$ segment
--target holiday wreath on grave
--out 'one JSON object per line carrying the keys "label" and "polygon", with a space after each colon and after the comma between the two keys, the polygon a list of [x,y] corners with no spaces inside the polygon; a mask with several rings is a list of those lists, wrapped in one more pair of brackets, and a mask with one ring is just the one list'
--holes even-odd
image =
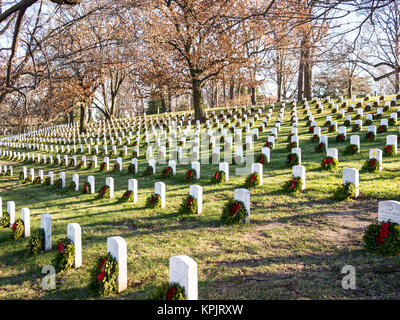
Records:
{"label": "holiday wreath on grave", "polygon": [[167,178],[173,176],[173,169],[170,167],[168,167],[164,169],[161,174],[161,178]]}
{"label": "holiday wreath on grave", "polygon": [[75,168],[80,169],[84,167],[84,162],[82,161],[80,161],[77,166],[77,167]]}
{"label": "holiday wreath on grave", "polygon": [[244,218],[248,215],[248,213],[245,206],[243,202],[238,200],[230,200],[225,206],[224,208],[220,219],[222,223],[227,225],[232,224],[240,224]]}
{"label": "holiday wreath on grave", "polygon": [[65,239],[60,240],[60,242],[57,249],[57,253],[56,254],[52,260],[52,264],[55,268],[57,273],[65,271],[73,268],[75,259],[75,246],[73,242],[68,238],[63,238]]}
{"label": "holiday wreath on grave", "polygon": [[120,200],[120,202],[133,202],[134,198],[134,194],[133,191],[129,190],[128,190],[126,191],[125,191]]}
{"label": "holiday wreath on grave", "polygon": [[283,185],[283,191],[286,193],[296,193],[301,190],[302,185],[302,181],[301,177],[293,177]]}
{"label": "holiday wreath on grave", "polygon": [[353,132],[357,132],[361,130],[361,128],[360,124],[354,124],[352,128],[352,129]]}
{"label": "holiday wreath on grave", "polygon": [[100,171],[105,171],[107,167],[107,163],[105,162],[103,162],[100,167]]}
{"label": "holiday wreath on grave", "polygon": [[380,125],[377,130],[378,134],[379,133],[387,132],[387,126],[385,125]]}
{"label": "holiday wreath on grave", "polygon": [[17,219],[13,224],[12,226],[13,236],[14,240],[17,240],[23,237],[24,228],[24,224],[22,220],[21,219]]}
{"label": "holiday wreath on grave", "polygon": [[166,282],[156,288],[155,292],[147,299],[152,300],[186,300],[185,295],[185,291],[184,287],[182,287],[177,283],[172,283]]}
{"label": "holiday wreath on grave", "polygon": [[128,169],[128,174],[134,174],[135,172],[135,166],[132,164],[129,165],[127,171]]}
{"label": "holiday wreath on grave", "polygon": [[87,194],[89,193],[89,189],[90,187],[89,183],[85,183],[83,186],[82,192],[83,194]]}
{"label": "holiday wreath on grave", "polygon": [[322,151],[326,150],[326,146],[325,143],[321,142],[320,144],[319,142],[319,146],[318,144],[314,149],[315,152],[324,152]]}
{"label": "holiday wreath on grave", "polygon": [[196,172],[197,171],[193,169],[189,169],[186,174],[185,179],[186,182],[190,183],[195,179],[197,174]]}
{"label": "holiday wreath on grave", "polygon": [[338,166],[339,162],[335,158],[331,157],[327,157],[322,161],[321,166],[321,168],[324,170],[330,171],[330,170],[334,169]]}
{"label": "holiday wreath on grave", "polygon": [[31,176],[27,176],[27,177],[24,181],[23,183],[26,184],[27,183],[31,183],[32,181],[32,177]]}
{"label": "holiday wreath on grave", "polygon": [[157,194],[152,194],[151,196],[146,199],[146,207],[149,208],[161,208],[161,197]]}
{"label": "holiday wreath on grave", "polygon": [[287,164],[289,167],[297,165],[299,165],[299,158],[297,154],[296,153],[292,153],[287,156]]}
{"label": "holiday wreath on grave", "polygon": [[105,296],[109,295],[113,293],[118,293],[118,289],[116,281],[118,276],[119,268],[117,261],[108,253],[106,257],[102,257],[98,258],[97,262],[91,271],[91,277],[89,285],[89,291],[95,296]]}
{"label": "holiday wreath on grave", "polygon": [[376,139],[376,134],[372,131],[368,131],[366,135],[365,136],[365,140],[371,141],[375,141]]}
{"label": "holiday wreath on grave", "polygon": [[68,188],[68,192],[74,192],[76,187],[76,183],[73,181],[69,184]]}
{"label": "holiday wreath on grave", "polygon": [[114,172],[119,171],[119,164],[117,163],[115,163],[112,170]]}
{"label": "holiday wreath on grave", "polygon": [[8,228],[10,224],[10,218],[8,214],[5,214],[4,216],[0,218],[0,228]]}
{"label": "holiday wreath on grave", "polygon": [[244,187],[249,188],[250,188],[254,187],[259,186],[260,180],[260,175],[258,173],[254,172],[247,176],[246,181],[245,179]]}
{"label": "holiday wreath on grave", "polygon": [[211,183],[213,184],[217,184],[221,183],[225,181],[226,175],[224,171],[218,171],[214,173],[214,174],[211,178]]}
{"label": "holiday wreath on grave", "polygon": [[258,156],[258,163],[263,164],[261,165],[266,165],[268,164],[266,155],[262,153],[261,152]]}
{"label": "holiday wreath on grave", "polygon": [[90,161],[87,166],[87,170],[89,170],[93,168],[95,163],[93,162],[95,161]]}
{"label": "holiday wreath on grave", "polygon": [[28,252],[31,255],[35,255],[42,251],[44,251],[44,230],[41,228],[34,233],[29,240],[29,243],[27,244]]}
{"label": "holiday wreath on grave", "polygon": [[344,152],[349,155],[353,155],[359,152],[359,148],[358,145],[354,144],[352,144],[346,147]]}
{"label": "holiday wreath on grave", "polygon": [[380,222],[369,225],[368,228],[363,237],[363,242],[365,250],[369,252],[384,256],[396,256],[400,255],[400,225],[392,222]]}
{"label": "holiday wreath on grave", "polygon": [[194,215],[198,213],[197,210],[197,202],[194,196],[190,195],[189,195],[185,198],[184,198],[178,210],[178,214],[183,215]]}
{"label": "holiday wreath on grave", "polygon": [[144,170],[143,175],[144,176],[148,176],[153,175],[153,167],[151,166],[149,166]]}
{"label": "holiday wreath on grave", "polygon": [[356,188],[354,183],[346,182],[348,183],[342,184],[335,190],[333,195],[333,199],[337,201],[347,201],[355,196],[355,194]]}
{"label": "holiday wreath on grave", "polygon": [[337,135],[336,138],[336,142],[342,142],[346,140],[345,135],[341,133],[342,134]]}
{"label": "holiday wreath on grave", "polygon": [[56,180],[54,184],[56,186],[54,187],[61,188],[62,188],[62,179],[60,178]]}
{"label": "holiday wreath on grave", "polygon": [[374,172],[378,170],[380,166],[381,165],[377,159],[373,158],[366,160],[366,161],[363,166],[362,169],[363,172],[370,172],[370,173]]}
{"label": "holiday wreath on grave", "polygon": [[36,185],[37,184],[41,184],[42,180],[41,181],[41,177],[37,177],[33,180],[32,184]]}
{"label": "holiday wreath on grave", "polygon": [[110,194],[110,187],[108,185],[104,185],[99,191],[97,197],[97,199],[100,199],[109,198]]}
{"label": "holiday wreath on grave", "polygon": [[386,145],[383,151],[384,155],[387,156],[394,156],[395,154],[395,146],[393,145]]}
{"label": "holiday wreath on grave", "polygon": [[43,183],[44,186],[49,186],[51,182],[51,181],[50,177],[46,177],[46,178]]}

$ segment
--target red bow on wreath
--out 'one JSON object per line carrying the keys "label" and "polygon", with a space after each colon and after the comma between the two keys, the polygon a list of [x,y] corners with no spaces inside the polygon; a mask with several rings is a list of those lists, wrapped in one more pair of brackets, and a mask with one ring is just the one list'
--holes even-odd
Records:
{"label": "red bow on wreath", "polygon": [[106,260],[107,262],[107,257],[105,257],[102,261],[99,267],[99,269],[102,269],[102,271],[97,277],[98,282],[100,282],[105,276],[105,267],[104,267]]}
{"label": "red bow on wreath", "polygon": [[15,223],[12,225],[12,230],[14,233],[17,226],[17,222],[13,222]]}
{"label": "red bow on wreath", "polygon": [[188,203],[187,202],[188,207],[191,207],[193,203],[193,198],[189,198]]}
{"label": "red bow on wreath", "polygon": [[232,216],[236,215],[237,211],[239,210],[239,206],[240,207],[238,202],[235,202],[234,206],[232,207],[230,212],[230,216]]}
{"label": "red bow on wreath", "polygon": [[218,179],[219,177],[219,172],[216,172],[215,177],[215,179]]}
{"label": "red bow on wreath", "polygon": [[62,254],[63,256],[65,252],[65,249],[62,242],[61,241],[58,247],[58,252]]}
{"label": "red bow on wreath", "polygon": [[166,300],[172,300],[174,295],[175,295],[176,291],[176,288],[170,288],[172,289],[168,289],[166,293]]}
{"label": "red bow on wreath", "polygon": [[381,229],[379,230],[379,234],[376,239],[376,242],[380,245],[382,245],[385,241],[385,239],[389,236],[390,232],[389,227],[390,226],[389,223],[383,221]]}
{"label": "red bow on wreath", "polygon": [[371,159],[369,162],[370,167],[373,167],[376,163],[377,160],[375,159]]}
{"label": "red bow on wreath", "polygon": [[190,169],[187,173],[186,178],[189,178],[191,176],[192,172]]}

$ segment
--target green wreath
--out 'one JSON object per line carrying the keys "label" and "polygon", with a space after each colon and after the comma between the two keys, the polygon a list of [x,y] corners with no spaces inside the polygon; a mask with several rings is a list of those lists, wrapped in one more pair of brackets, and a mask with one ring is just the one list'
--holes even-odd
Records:
{"label": "green wreath", "polygon": [[129,190],[127,191],[123,194],[121,200],[120,198],[120,202],[133,202],[134,200],[134,195],[133,191]]}
{"label": "green wreath", "polygon": [[32,181],[32,177],[31,176],[27,176],[27,177],[24,181],[23,183],[25,184],[33,182]]}
{"label": "green wreath", "polygon": [[91,277],[88,289],[92,295],[97,296],[105,296],[109,295],[113,293],[118,293],[118,288],[116,283],[119,271],[119,267],[117,261],[108,253],[106,257],[99,257],[96,264],[91,271]]}
{"label": "green wreath", "polygon": [[8,228],[10,225],[10,218],[7,212],[0,220],[0,227],[3,228]]}
{"label": "green wreath", "polygon": [[362,169],[363,172],[371,172],[369,173],[375,172],[378,170],[381,164],[380,163],[377,159],[373,158],[366,160],[366,161],[363,166]]}
{"label": "green wreath", "polygon": [[17,219],[12,226],[13,236],[14,240],[17,240],[23,237],[24,228],[24,224],[22,220],[21,219]]}
{"label": "green wreath", "polygon": [[226,175],[224,171],[218,171],[212,176],[211,181],[211,183],[214,184],[219,184],[224,182],[226,178]]}
{"label": "green wreath", "polygon": [[321,165],[321,169],[329,171],[335,169],[339,164],[338,160],[332,157],[327,157],[322,161]]}
{"label": "green wreath", "polygon": [[299,158],[297,154],[296,153],[292,153],[287,156],[287,165],[290,167],[294,166],[299,165],[300,161],[299,163]]}
{"label": "green wreath", "polygon": [[173,176],[173,171],[172,167],[168,167],[164,169],[161,174],[161,178],[167,178]]}
{"label": "green wreath", "polygon": [[151,209],[157,208],[161,208],[161,197],[157,194],[152,194],[151,196],[146,199],[146,207],[149,208],[153,208]]}
{"label": "green wreath", "polygon": [[68,189],[69,192],[74,192],[76,187],[76,183],[73,181],[69,184]]}
{"label": "green wreath", "polygon": [[364,249],[369,252],[380,255],[385,256],[396,256],[400,255],[400,225],[390,222],[383,222],[381,223],[375,223],[370,225],[364,235],[363,238]]}
{"label": "green wreath", "polygon": [[153,175],[153,167],[151,166],[149,166],[144,170],[143,175],[144,176],[149,176]]}
{"label": "green wreath", "polygon": [[190,183],[195,179],[196,175],[197,175],[196,170],[192,169],[189,169],[186,174],[185,179],[186,182]]}
{"label": "green wreath", "polygon": [[129,165],[127,171],[128,169],[128,174],[134,174],[135,172],[135,168],[133,164],[131,164]]}
{"label": "green wreath", "polygon": [[110,187],[106,185],[104,185],[98,192],[97,199],[102,199],[111,197],[110,196]]}
{"label": "green wreath", "polygon": [[395,149],[394,145],[386,145],[383,151],[384,155],[387,156],[394,156],[395,154]]}
{"label": "green wreath", "polygon": [[345,149],[345,154],[352,155],[357,154],[359,152],[359,148],[358,145],[354,144],[352,144],[348,146]]}
{"label": "green wreath", "polygon": [[38,229],[34,235],[32,235],[27,246],[28,248],[28,253],[31,255],[35,255],[39,253],[40,251],[44,251],[44,231],[41,227],[40,229]]}
{"label": "green wreath", "polygon": [[356,187],[355,187],[354,183],[347,182],[346,184],[342,185],[339,186],[335,191],[333,195],[334,200],[339,201],[347,201],[355,196]]}
{"label": "green wreath", "polygon": [[155,292],[147,299],[151,300],[186,300],[185,289],[182,287],[177,283],[170,283],[166,282],[156,288]]}
{"label": "green wreath", "polygon": [[73,242],[68,238],[65,238],[61,240],[57,249],[57,253],[56,254],[52,260],[52,264],[55,268],[57,273],[68,270],[73,268],[75,259],[75,247]]}
{"label": "green wreath", "polygon": [[60,178],[56,180],[54,184],[56,186],[54,187],[61,188],[62,188],[62,179]]}
{"label": "green wreath", "polygon": [[301,190],[302,185],[302,181],[301,177],[292,177],[292,179],[286,182],[283,186],[283,191],[286,193],[296,193]]}
{"label": "green wreath", "polygon": [[365,140],[371,141],[375,141],[376,139],[376,135],[373,131],[369,131],[365,136]]}
{"label": "green wreath", "polygon": [[244,204],[242,201],[234,200],[230,200],[226,205],[224,208],[220,219],[222,223],[227,225],[234,224],[240,224],[244,218],[248,215],[248,213]]}
{"label": "green wreath", "polygon": [[258,173],[254,172],[247,176],[246,181],[245,179],[244,187],[248,189],[250,188],[259,186],[260,182],[260,175]]}
{"label": "green wreath", "polygon": [[178,214],[183,215],[194,215],[198,213],[197,210],[197,202],[194,196],[188,195],[182,202],[180,207],[178,210]]}
{"label": "green wreath", "polygon": [[45,186],[49,186],[51,182],[51,181],[50,177],[47,177],[44,181],[43,185]]}
{"label": "green wreath", "polygon": [[76,168],[78,169],[82,169],[84,166],[84,162],[82,161],[80,161]]}

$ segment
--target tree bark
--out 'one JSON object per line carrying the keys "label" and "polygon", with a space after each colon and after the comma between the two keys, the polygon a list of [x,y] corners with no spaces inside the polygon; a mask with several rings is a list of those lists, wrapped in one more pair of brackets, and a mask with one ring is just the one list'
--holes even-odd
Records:
{"label": "tree bark", "polygon": [[233,80],[232,79],[229,85],[229,99],[232,100],[235,98],[235,94],[234,90],[235,88]]}
{"label": "tree bark", "polygon": [[192,83],[192,88],[193,106],[195,113],[195,120],[200,120],[198,121],[202,122],[205,120],[205,114],[202,103],[202,94],[201,81],[193,78]]}
{"label": "tree bark", "polygon": [[251,102],[252,106],[255,106],[256,104],[256,89],[253,85],[251,88]]}
{"label": "tree bark", "polygon": [[304,96],[308,99],[306,100],[311,100],[313,95],[312,94],[312,61],[311,50],[309,46],[308,45],[305,49],[304,60],[305,61],[304,68]]}
{"label": "tree bark", "polygon": [[74,120],[74,111],[73,110],[69,112],[69,123],[72,124],[73,124]]}
{"label": "tree bark", "polygon": [[87,107],[88,109],[86,102],[81,102],[80,105],[80,133],[83,133],[87,131]]}
{"label": "tree bark", "polygon": [[297,101],[302,102],[300,101],[304,101],[304,60],[303,45],[303,41],[302,41],[300,57],[299,66],[298,76],[297,87]]}

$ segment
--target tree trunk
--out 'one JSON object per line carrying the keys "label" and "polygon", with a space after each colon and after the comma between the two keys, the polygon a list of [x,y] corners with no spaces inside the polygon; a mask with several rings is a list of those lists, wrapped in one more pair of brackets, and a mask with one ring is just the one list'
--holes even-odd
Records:
{"label": "tree trunk", "polygon": [[81,102],[80,107],[80,133],[83,133],[87,131],[87,105],[85,102]]}
{"label": "tree trunk", "polygon": [[400,93],[400,72],[396,72],[395,75],[395,84],[394,86],[395,92],[393,93],[398,94]]}
{"label": "tree trunk", "polygon": [[311,51],[310,47],[307,46],[305,49],[304,62],[305,60],[304,69],[304,96],[308,99],[306,100],[311,100],[313,95],[312,94],[312,62]]}
{"label": "tree trunk", "polygon": [[299,64],[298,78],[297,85],[297,101],[302,102],[300,101],[304,101],[304,66],[303,55],[303,51],[301,48],[301,52]]}
{"label": "tree trunk", "polygon": [[229,99],[232,100],[235,98],[235,94],[234,90],[235,88],[233,80],[232,79],[229,85]]}
{"label": "tree trunk", "polygon": [[252,106],[255,106],[256,104],[256,89],[253,85],[253,87],[251,87],[251,102]]}
{"label": "tree trunk", "polygon": [[203,109],[202,100],[202,96],[201,81],[193,78],[192,83],[192,88],[193,106],[195,113],[195,120],[200,120],[198,121],[203,122],[205,118],[205,113]]}
{"label": "tree trunk", "polygon": [[73,124],[74,120],[74,114],[73,110],[69,112],[69,123],[72,124]]}
{"label": "tree trunk", "polygon": [[348,82],[348,98],[351,98],[352,96],[352,83],[351,78]]}

